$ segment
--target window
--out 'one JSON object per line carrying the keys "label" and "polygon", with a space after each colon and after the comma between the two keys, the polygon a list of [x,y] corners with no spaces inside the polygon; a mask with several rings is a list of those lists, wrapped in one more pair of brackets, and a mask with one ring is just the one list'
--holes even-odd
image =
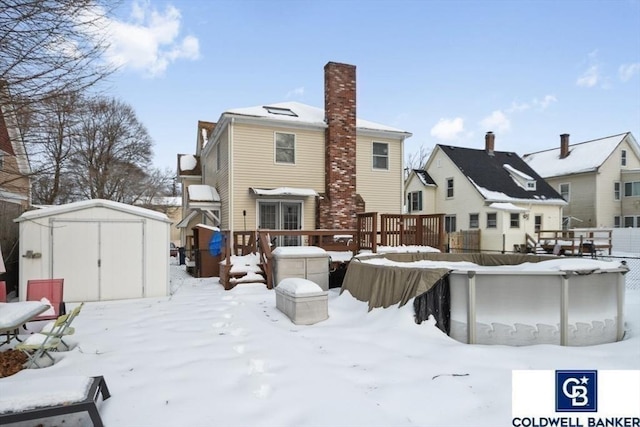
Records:
{"label": "window", "polygon": [[570,223],[570,217],[563,217],[562,220],[562,229],[565,230],[569,229]]}
{"label": "window", "polygon": [[410,192],[408,195],[408,212],[421,211],[422,209],[422,191],[416,191],[414,192]]}
{"label": "window", "polygon": [[276,132],[275,135],[275,159],[276,163],[295,164],[295,134],[280,133]]}
{"label": "window", "polygon": [[388,170],[388,155],[389,151],[388,144],[386,143],[373,142],[373,169],[381,169]]}
{"label": "window", "polygon": [[620,195],[621,189],[620,182],[614,182],[614,200],[620,200],[620,199],[621,193]]}
{"label": "window", "polygon": [[526,183],[527,189],[529,191],[535,191],[537,186],[536,185],[536,181],[527,181],[527,185]]}
{"label": "window", "polygon": [[445,232],[449,233],[450,232],[455,232],[456,230],[456,216],[454,215],[446,215],[445,218]]}
{"label": "window", "polygon": [[510,216],[510,227],[513,228],[519,228],[520,226],[520,214],[518,213],[511,213]]}
{"label": "window", "polygon": [[620,228],[621,224],[621,220],[620,216],[614,216],[614,228]]}
{"label": "window", "polygon": [[497,228],[497,215],[494,211],[494,213],[487,213],[487,223],[486,227],[489,228]]}
{"label": "window", "polygon": [[624,195],[625,197],[629,197],[640,196],[640,181],[635,181],[637,182],[628,182],[624,183]]}
{"label": "window", "polygon": [[624,219],[624,227],[626,228],[630,228],[634,227],[634,219],[636,219],[632,216],[625,216]]}
{"label": "window", "polygon": [[626,150],[621,150],[621,166],[626,166],[627,164],[627,154]]}
{"label": "window", "polygon": [[564,183],[566,184],[560,184],[559,189],[559,191],[563,199],[568,202],[570,199],[570,184],[568,183]]}
{"label": "window", "polygon": [[[303,206],[301,202],[287,201],[258,201],[258,217],[259,221],[258,228],[277,230],[297,230],[302,229],[302,216]],[[300,236],[278,236],[276,239],[276,245],[283,246],[297,246],[301,244]]]}
{"label": "window", "polygon": [[475,229],[479,228],[479,214],[477,213],[473,213],[469,215],[469,228],[471,229]]}
{"label": "window", "polygon": [[453,198],[454,196],[454,179],[452,178],[447,178],[446,183],[446,197],[449,198]]}
{"label": "window", "polygon": [[542,215],[535,215],[534,220],[534,230],[537,232],[541,230],[542,228]]}

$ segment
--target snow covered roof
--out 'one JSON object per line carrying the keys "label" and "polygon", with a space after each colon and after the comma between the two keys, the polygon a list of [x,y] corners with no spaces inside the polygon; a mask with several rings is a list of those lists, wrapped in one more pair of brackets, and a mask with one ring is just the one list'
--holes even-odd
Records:
{"label": "snow covered roof", "polygon": [[[436,146],[444,152],[475,187],[487,202],[502,202],[564,205],[566,204],[558,192],[545,181],[525,162],[516,153],[497,151],[489,152],[485,150],[441,145]],[[513,175],[523,177],[535,182],[535,190],[527,189],[513,179]]]}
{"label": "snow covered roof", "polygon": [[171,222],[165,214],[144,208],[130,205],[109,200],[99,199],[90,199],[66,204],[47,207],[40,209],[25,212],[21,216],[13,221],[20,222],[65,213],[92,208],[99,207],[111,209],[166,222]]}
{"label": "snow covered roof", "polygon": [[[553,149],[532,153],[523,155],[523,158],[539,175],[545,178],[593,171],[600,167],[616,148],[626,137],[631,135],[629,132],[593,140],[569,145],[569,155],[564,158],[560,158],[560,147]],[[632,147],[637,150],[637,144],[632,144],[636,141],[631,141]]]}
{"label": "snow covered roof", "polygon": [[178,154],[178,175],[201,176],[201,169],[199,156],[191,154]]}
{"label": "snow covered roof", "polygon": [[528,209],[516,206],[512,203],[508,202],[494,202],[489,205],[489,208],[511,212],[527,212],[530,210]]}
{"label": "snow covered roof", "polygon": [[[267,120],[273,120],[326,127],[325,116],[325,111],[323,109],[292,101],[293,102],[286,102],[242,108],[231,109],[224,112],[223,115],[230,115],[252,117]],[[356,123],[357,130],[368,130],[390,132],[402,134],[406,137],[411,136],[409,132],[396,128],[373,122],[357,118]]]}
{"label": "snow covered roof", "polygon": [[189,197],[189,201],[210,202],[220,202],[220,197],[216,189],[210,186],[206,185],[196,184],[192,184],[187,187]]}
{"label": "snow covered roof", "polygon": [[251,188],[254,194],[260,196],[299,196],[301,197],[318,196],[318,194],[314,189],[301,188],[281,187],[270,189],[255,188]]}
{"label": "snow covered roof", "polygon": [[419,179],[423,185],[428,186],[435,186],[436,184],[432,177],[427,173],[427,171],[420,169],[413,169],[413,171]]}

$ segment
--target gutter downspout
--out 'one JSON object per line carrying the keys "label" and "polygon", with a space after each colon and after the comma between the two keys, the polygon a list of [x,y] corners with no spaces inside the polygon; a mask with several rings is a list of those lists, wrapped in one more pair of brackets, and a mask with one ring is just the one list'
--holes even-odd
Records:
{"label": "gutter downspout", "polygon": [[405,188],[404,183],[405,185],[404,172],[405,163],[404,156],[404,144],[406,137],[402,136],[400,143],[400,147],[401,155],[400,157],[401,161],[400,186],[401,191],[400,192],[400,208],[399,213],[404,215],[404,210],[403,208],[405,200],[406,195],[405,194]]}
{"label": "gutter downspout", "polygon": [[233,156],[233,129],[235,121],[235,118],[232,117],[229,125],[228,142],[228,151],[229,189],[229,201],[228,205],[229,213],[228,211],[229,221],[229,229],[230,233],[233,233],[234,228],[233,205],[234,207],[234,179]]}

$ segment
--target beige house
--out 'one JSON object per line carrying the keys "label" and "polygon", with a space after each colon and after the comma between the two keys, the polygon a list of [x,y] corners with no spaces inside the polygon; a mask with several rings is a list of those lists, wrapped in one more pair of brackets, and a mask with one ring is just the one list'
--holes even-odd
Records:
{"label": "beige house", "polygon": [[[193,155],[179,155],[179,174],[183,187],[184,220],[179,224],[186,237],[195,223],[200,222],[230,230],[279,229],[305,230],[322,229],[354,229],[357,212],[401,213],[403,206],[403,174],[404,140],[412,134],[401,130],[356,118],[355,66],[330,62],[325,67],[325,110],[296,102],[287,102],[228,110],[222,114],[217,122],[206,128],[199,123],[197,153]],[[297,244],[293,241],[282,244]]]}
{"label": "beige house", "polygon": [[559,192],[568,203],[564,210],[563,226],[567,228],[618,227],[640,227],[640,147],[631,132],[621,134],[570,145],[568,133],[561,135],[559,148],[524,155],[524,160],[554,188]]}
{"label": "beige house", "polygon": [[0,80],[0,240],[1,252],[5,257],[6,273],[0,273],[0,279],[7,282],[8,291],[17,290],[18,258],[17,244],[19,236],[19,227],[12,221],[21,215],[30,206],[30,167],[21,134],[19,130],[9,91],[6,83]]}
{"label": "beige house", "polygon": [[445,228],[447,232],[467,230],[481,230],[481,251],[512,251],[515,245],[526,244],[526,234],[534,236],[537,229],[557,229],[561,225],[562,210],[566,203],[554,189],[550,186],[515,153],[494,151],[495,136],[490,132],[485,136],[485,150],[440,145],[436,145],[423,170],[412,171],[407,181],[406,196],[409,213],[445,213]]}

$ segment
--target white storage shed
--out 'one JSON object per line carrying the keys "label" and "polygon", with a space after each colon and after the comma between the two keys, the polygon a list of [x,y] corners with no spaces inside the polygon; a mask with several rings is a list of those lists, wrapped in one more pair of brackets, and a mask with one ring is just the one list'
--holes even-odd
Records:
{"label": "white storage shed", "polygon": [[20,226],[20,299],[24,300],[26,296],[26,284],[29,279],[64,278],[64,302],[94,301],[165,296],[169,294],[169,245],[170,221],[165,214],[142,208],[106,200],[94,199],[25,212],[15,220]]}

